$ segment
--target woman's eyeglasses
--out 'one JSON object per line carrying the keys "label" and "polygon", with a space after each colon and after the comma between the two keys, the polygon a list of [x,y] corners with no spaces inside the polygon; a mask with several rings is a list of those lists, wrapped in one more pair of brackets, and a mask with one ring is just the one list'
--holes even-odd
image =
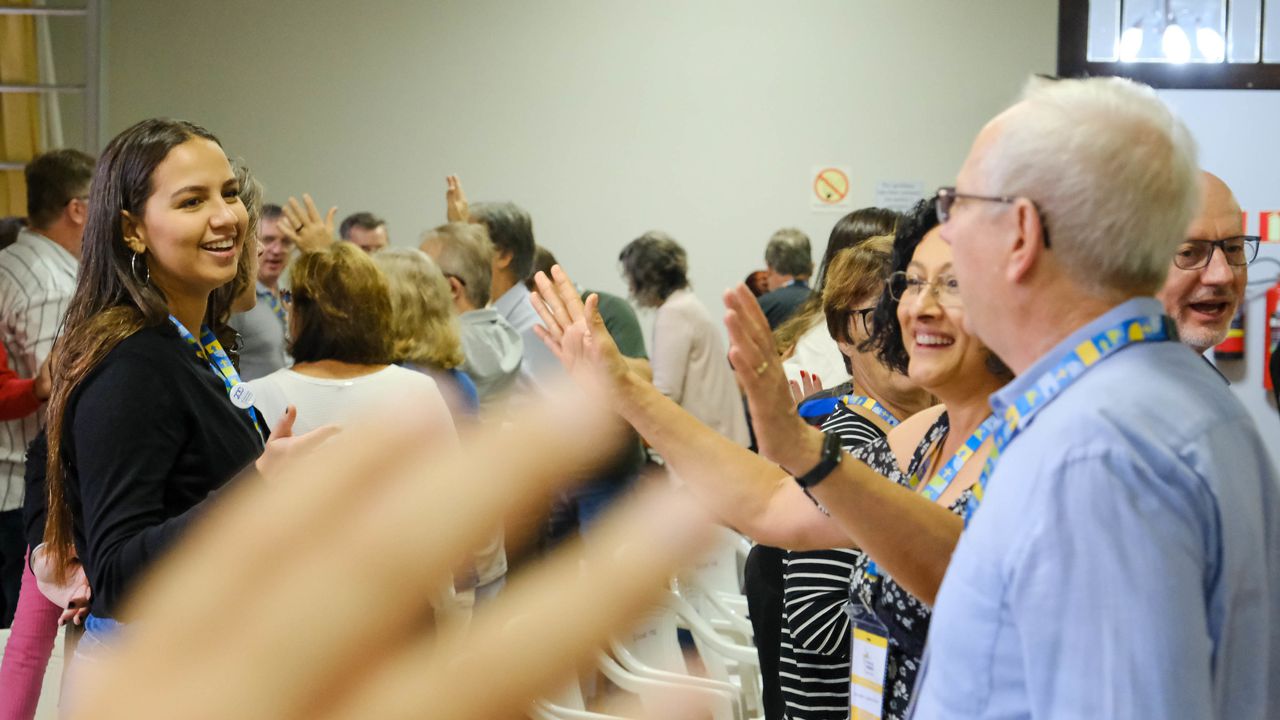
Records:
{"label": "woman's eyeglasses", "polygon": [[901,302],[915,301],[926,290],[931,291],[939,304],[946,307],[962,307],[958,282],[954,276],[949,274],[942,275],[930,281],[914,273],[899,271],[889,276],[889,289],[892,299]]}

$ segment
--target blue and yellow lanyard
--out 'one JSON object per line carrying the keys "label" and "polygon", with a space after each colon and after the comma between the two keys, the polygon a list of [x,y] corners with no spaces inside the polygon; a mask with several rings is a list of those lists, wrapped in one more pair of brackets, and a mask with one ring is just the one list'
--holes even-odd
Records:
{"label": "blue and yellow lanyard", "polygon": [[[213,371],[222,381],[230,397],[235,388],[242,384],[236,369],[215,335],[208,326],[202,326],[201,340],[199,342],[176,317],[170,314],[169,318],[181,337],[206,360]],[[244,409],[251,419],[260,439],[263,435],[255,409],[250,406]]]}
{"label": "blue and yellow lanyard", "polygon": [[[936,502],[954,480],[968,460],[974,455],[985,441],[1000,425],[1000,420],[993,415],[984,420],[950,459],[932,478],[920,493],[932,502]],[[914,490],[920,487],[921,479],[913,474],[909,479],[909,486]]]}
{"label": "blue and yellow lanyard", "polygon": [[[957,476],[965,464],[1000,425],[1000,420],[993,415],[988,417],[970,436],[950,459],[933,477],[920,493],[934,503]],[[866,573],[873,581],[879,578],[878,565],[873,561],[869,561]],[[914,490],[919,487],[921,480],[914,473],[908,480],[910,488]]]}
{"label": "blue and yellow lanyard", "polygon": [[970,522],[984,495],[987,484],[1001,453],[1022,429],[1024,420],[1047,404],[1084,374],[1087,370],[1126,346],[1147,342],[1160,342],[1176,340],[1176,332],[1170,319],[1162,315],[1149,315],[1127,319],[1081,343],[1054,368],[1042,375],[1037,382],[1004,411],[1000,427],[995,433],[993,446],[978,482],[973,486],[973,498],[966,512],[966,525]]}
{"label": "blue and yellow lanyard", "polygon": [[273,292],[269,291],[257,293],[259,299],[264,300],[273,312],[282,323],[287,323],[287,314],[282,304]]}
{"label": "blue and yellow lanyard", "polygon": [[900,421],[877,401],[867,396],[853,395],[846,395],[840,399],[847,407],[851,408],[860,407],[870,411],[886,423],[890,428],[895,427],[900,424]]}

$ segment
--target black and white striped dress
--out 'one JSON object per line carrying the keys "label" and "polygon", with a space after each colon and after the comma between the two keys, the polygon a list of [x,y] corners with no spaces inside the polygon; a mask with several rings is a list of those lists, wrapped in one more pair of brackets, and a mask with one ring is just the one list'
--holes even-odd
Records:
{"label": "black and white striped dress", "polygon": [[[844,720],[849,715],[849,621],[844,609],[848,599],[854,563],[861,552],[856,550],[834,549],[788,553],[784,563],[784,601],[779,668],[780,684],[789,720]],[[820,426],[824,431],[838,435],[846,452],[885,438],[885,434],[877,425],[841,404]]]}

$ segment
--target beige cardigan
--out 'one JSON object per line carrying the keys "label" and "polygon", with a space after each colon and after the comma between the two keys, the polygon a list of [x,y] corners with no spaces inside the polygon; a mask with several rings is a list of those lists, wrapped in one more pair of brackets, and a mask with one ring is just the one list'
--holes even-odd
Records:
{"label": "beige cardigan", "polygon": [[743,400],[739,393],[719,330],[706,309],[689,289],[683,289],[672,293],[656,312],[651,357],[654,386],[701,421],[727,437],[744,446],[750,443]]}

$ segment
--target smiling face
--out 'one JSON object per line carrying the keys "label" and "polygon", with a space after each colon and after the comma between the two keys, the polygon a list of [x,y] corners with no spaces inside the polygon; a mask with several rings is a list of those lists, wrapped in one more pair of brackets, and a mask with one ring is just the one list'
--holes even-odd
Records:
{"label": "smiling face", "polygon": [[[1202,353],[1225,339],[1247,283],[1247,266],[1230,266],[1220,248],[1214,248],[1207,266],[1187,271],[1172,264],[1166,283],[1157,295],[1165,307],[1166,312],[1176,323],[1181,340]],[[1228,187],[1218,177],[1205,173],[1201,176],[1202,210],[1189,227],[1186,242],[1177,250],[1180,254],[1193,250],[1192,243],[1238,237],[1242,234],[1241,210]]]}
{"label": "smiling face", "polygon": [[248,222],[246,209],[240,201],[238,183],[224,152],[215,142],[202,138],[194,138],[172,148],[150,177],[152,192],[145,204],[142,217],[135,217],[126,212],[123,217],[125,242],[133,252],[144,254],[151,281],[170,298],[207,296],[211,291],[234,280],[245,239]]}
{"label": "smiling face", "polygon": [[898,304],[897,314],[902,331],[903,344],[909,356],[908,376],[914,383],[939,396],[948,396],[948,389],[958,384],[971,384],[973,379],[990,375],[986,365],[989,351],[978,339],[964,331],[965,312],[958,296],[952,264],[953,258],[951,248],[942,238],[938,227],[928,232],[917,247],[906,271],[908,282],[915,290],[907,289]]}

